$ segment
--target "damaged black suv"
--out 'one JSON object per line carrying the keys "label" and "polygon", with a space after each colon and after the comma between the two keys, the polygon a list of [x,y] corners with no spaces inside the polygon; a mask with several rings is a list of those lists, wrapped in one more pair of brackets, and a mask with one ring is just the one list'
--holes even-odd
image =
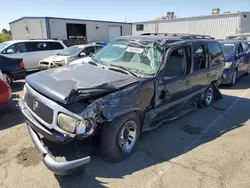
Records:
{"label": "damaged black suv", "polygon": [[89,156],[71,161],[59,162],[55,159],[41,139],[43,137],[51,141],[64,143],[76,139],[83,139],[95,135],[100,135],[100,146],[103,157],[111,161],[119,161],[129,156],[137,143],[141,132],[154,129],[163,122],[177,118],[193,110],[198,106],[209,106],[214,99],[218,99],[222,96],[217,88],[224,66],[224,58],[218,42],[211,37],[199,35],[171,35],[167,34],[163,36],[126,36],[114,40],[93,56],[91,61],[86,64],[66,66],[41,72],[28,76],[24,87],[25,95],[23,99],[19,101],[19,107],[27,120],[28,130],[36,147],[42,155],[45,165],[56,174],[66,174],[91,161]]}

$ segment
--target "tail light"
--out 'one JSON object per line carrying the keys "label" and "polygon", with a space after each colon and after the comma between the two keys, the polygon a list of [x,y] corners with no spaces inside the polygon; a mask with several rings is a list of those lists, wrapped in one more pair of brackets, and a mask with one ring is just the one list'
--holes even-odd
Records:
{"label": "tail light", "polygon": [[20,67],[24,68],[24,64],[23,60],[21,60],[20,65]]}

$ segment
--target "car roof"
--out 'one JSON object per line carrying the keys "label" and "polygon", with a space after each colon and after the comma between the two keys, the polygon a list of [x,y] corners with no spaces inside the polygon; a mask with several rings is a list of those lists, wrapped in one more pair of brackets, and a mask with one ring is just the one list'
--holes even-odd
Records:
{"label": "car roof", "polygon": [[224,41],[219,41],[219,43],[226,44],[237,44],[241,42],[242,42],[244,41],[232,40],[222,40]]}
{"label": "car roof", "polygon": [[198,41],[216,41],[212,38],[192,38],[193,35],[189,35],[190,37],[189,39],[187,34],[187,38],[183,38],[183,36],[168,36],[154,35],[156,36],[148,35],[141,35],[139,36],[124,36],[117,39],[122,39],[143,41],[156,42],[160,44],[161,45],[163,45],[167,43],[175,42],[180,41],[193,41],[191,40]]}
{"label": "car roof", "polygon": [[10,44],[12,44],[22,42],[63,42],[59,40],[45,39],[39,40],[41,39],[38,40],[13,40],[5,42],[5,43]]}

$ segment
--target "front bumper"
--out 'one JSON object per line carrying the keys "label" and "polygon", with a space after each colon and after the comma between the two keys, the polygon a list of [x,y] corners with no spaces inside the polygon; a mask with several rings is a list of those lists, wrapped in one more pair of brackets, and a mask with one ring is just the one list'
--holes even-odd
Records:
{"label": "front bumper", "polygon": [[222,75],[221,85],[222,84],[230,84],[232,80],[233,74],[233,70],[226,70],[228,71],[224,71]]}
{"label": "front bumper", "polygon": [[56,174],[61,175],[65,175],[70,174],[73,170],[77,169],[90,162],[90,156],[89,156],[71,161],[63,162],[58,162],[51,154],[42,141],[38,133],[42,134],[44,137],[49,138],[49,140],[59,141],[63,142],[67,139],[63,139],[54,133],[46,129],[30,114],[28,110],[24,104],[24,101],[21,99],[18,104],[21,110],[27,121],[27,127],[33,142],[38,151],[42,154],[44,164],[46,165],[48,169],[49,169]]}

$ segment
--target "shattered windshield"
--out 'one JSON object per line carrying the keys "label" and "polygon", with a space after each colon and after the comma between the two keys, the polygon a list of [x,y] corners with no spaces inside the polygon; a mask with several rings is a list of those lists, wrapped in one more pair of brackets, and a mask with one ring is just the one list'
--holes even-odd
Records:
{"label": "shattered windshield", "polygon": [[140,41],[121,40],[117,40],[110,43],[97,53],[94,57],[94,59],[108,66],[112,66],[121,67],[125,68],[130,71],[136,73],[148,75],[154,75],[157,71],[160,65],[162,59],[163,51],[163,47],[154,42]]}
{"label": "shattered windshield", "polygon": [[58,55],[65,56],[72,56],[78,53],[83,49],[78,46],[73,46],[65,49],[60,53],[58,53]]}

